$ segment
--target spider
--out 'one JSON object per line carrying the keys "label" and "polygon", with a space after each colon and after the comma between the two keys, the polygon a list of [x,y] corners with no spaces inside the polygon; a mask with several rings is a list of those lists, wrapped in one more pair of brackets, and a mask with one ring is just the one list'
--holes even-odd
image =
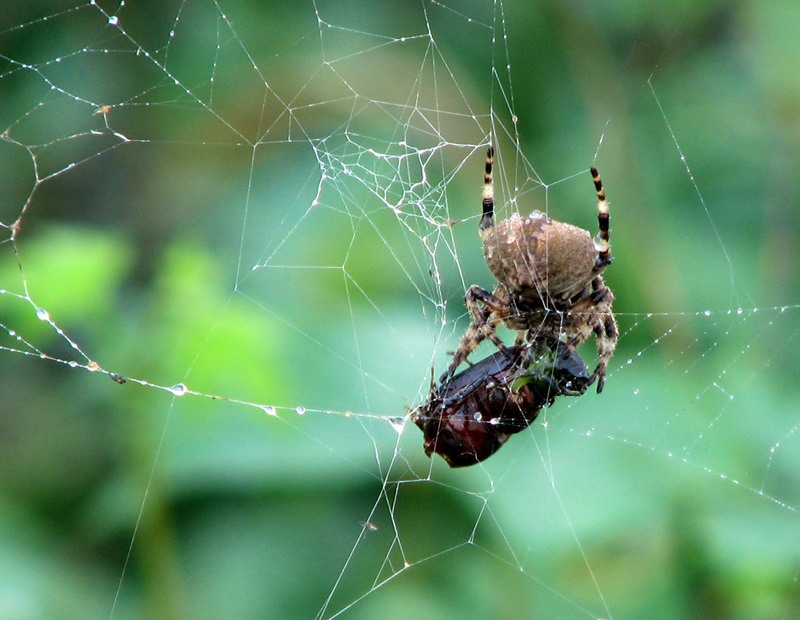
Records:
{"label": "spider", "polygon": [[424,433],[424,450],[429,457],[434,451],[443,457],[450,467],[461,467],[475,464],[491,456],[514,434],[526,429],[536,418],[543,407],[551,405],[558,395],[582,395],[589,385],[590,377],[583,361],[572,348],[562,342],[538,339],[534,343],[506,348],[482,360],[437,386],[433,387],[425,403],[414,409],[410,417]]}
{"label": "spider", "polygon": [[615,349],[618,333],[612,309],[613,293],[605,284],[601,275],[612,260],[609,241],[609,207],[597,169],[591,168],[597,199],[599,231],[594,242],[589,232],[576,226],[557,221],[536,210],[525,217],[515,214],[495,225],[492,171],[494,150],[489,146],[484,174],[483,213],[479,226],[487,265],[499,282],[494,291],[489,292],[475,285],[468,290],[465,299],[472,321],[440,382],[445,383],[484,339],[489,339],[501,352],[507,349],[495,332],[501,322],[517,333],[516,346],[542,338],[566,342],[570,348],[576,347],[594,333],[597,339],[598,363],[588,383],[596,381],[598,394],[603,390],[607,364]]}

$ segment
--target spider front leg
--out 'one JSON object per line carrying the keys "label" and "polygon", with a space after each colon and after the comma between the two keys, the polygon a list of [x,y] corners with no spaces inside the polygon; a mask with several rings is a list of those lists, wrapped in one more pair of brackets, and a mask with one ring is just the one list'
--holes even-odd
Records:
{"label": "spider front leg", "polygon": [[593,300],[596,304],[592,324],[597,341],[598,364],[590,379],[590,385],[597,378],[597,394],[602,393],[607,365],[615,350],[618,338],[618,331],[616,321],[611,309],[613,299],[613,295],[610,289],[606,287],[601,277],[598,276],[593,283]]}
{"label": "spider front leg", "polygon": [[615,349],[618,336],[616,322],[613,315],[609,314],[595,329],[598,341],[598,364],[589,381],[590,385],[597,378],[597,388],[596,388],[598,395],[603,390],[607,364]]}
{"label": "spider front leg", "polygon": [[453,356],[451,363],[440,378],[440,383],[447,381],[455,372],[457,368],[477,347],[485,339],[489,339],[500,351],[505,351],[506,347],[496,333],[496,327],[500,320],[497,314],[502,312],[505,304],[501,298],[473,284],[465,295],[465,303],[472,316],[472,321]]}

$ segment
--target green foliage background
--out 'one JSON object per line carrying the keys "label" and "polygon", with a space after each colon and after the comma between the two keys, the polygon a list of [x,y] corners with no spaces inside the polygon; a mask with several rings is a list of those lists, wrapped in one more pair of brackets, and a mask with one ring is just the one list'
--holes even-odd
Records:
{"label": "green foliage background", "polygon": [[[341,618],[792,618],[800,616],[800,561],[798,408],[796,403],[800,125],[800,5],[788,1],[572,2],[235,2],[26,2],[3,8],[0,26],[0,220],[5,225],[0,261],[0,594],[0,618],[131,618],[310,618],[344,609]],[[599,166],[612,203],[614,264],[608,271],[623,335],[605,390],[548,411],[548,426],[515,438],[483,468],[450,472],[437,460],[430,474],[416,427],[398,436],[385,420],[418,402],[466,325],[461,298],[470,283],[492,286],[475,233],[485,139],[495,128],[500,162],[499,203],[519,197],[519,210],[548,207],[560,219],[593,228],[590,164]],[[457,221],[430,265],[421,245],[426,223],[398,218],[342,170],[313,210],[321,170],[300,127],[315,136],[350,121],[377,145],[421,138],[408,110],[466,110],[477,117],[459,148],[442,148],[442,180],[431,178],[430,212]],[[88,361],[35,313],[46,312],[91,361],[133,380],[123,384],[52,359]],[[200,393],[277,407],[277,418],[262,409],[159,389],[182,382]],[[424,33],[429,24],[434,38],[392,45],[368,33]],[[416,71],[440,93],[421,92],[418,107],[403,89]],[[318,150],[344,156],[349,148],[340,126]],[[512,86],[520,148],[514,146],[514,125],[498,83]],[[322,41],[329,59],[359,51],[332,76],[323,69]],[[545,192],[533,183],[525,159],[545,183],[563,179]],[[279,102],[297,99],[295,120],[286,119]],[[436,303],[447,304],[448,326],[437,324]],[[133,42],[170,70],[167,76],[136,49]],[[379,527],[356,545],[366,518]],[[425,52],[445,58],[432,76]],[[119,19],[126,39],[98,8]],[[22,215],[15,244],[9,227]],[[494,28],[475,28],[465,14]]]}

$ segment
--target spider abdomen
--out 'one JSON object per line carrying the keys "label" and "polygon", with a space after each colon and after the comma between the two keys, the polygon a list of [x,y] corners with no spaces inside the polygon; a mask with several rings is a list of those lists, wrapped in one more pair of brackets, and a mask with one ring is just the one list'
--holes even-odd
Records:
{"label": "spider abdomen", "polygon": [[537,210],[526,216],[514,215],[483,232],[484,252],[487,264],[495,276],[513,295],[529,304],[545,306],[564,304],[584,289],[593,276],[597,254],[590,232],[576,226],[556,221]]}

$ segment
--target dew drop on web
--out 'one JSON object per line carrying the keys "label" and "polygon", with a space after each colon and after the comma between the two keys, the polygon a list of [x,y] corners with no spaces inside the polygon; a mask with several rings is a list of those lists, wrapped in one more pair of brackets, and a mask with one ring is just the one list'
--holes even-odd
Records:
{"label": "dew drop on web", "polygon": [[168,389],[176,396],[182,396],[186,394],[188,390],[187,386],[183,383],[179,383]]}

